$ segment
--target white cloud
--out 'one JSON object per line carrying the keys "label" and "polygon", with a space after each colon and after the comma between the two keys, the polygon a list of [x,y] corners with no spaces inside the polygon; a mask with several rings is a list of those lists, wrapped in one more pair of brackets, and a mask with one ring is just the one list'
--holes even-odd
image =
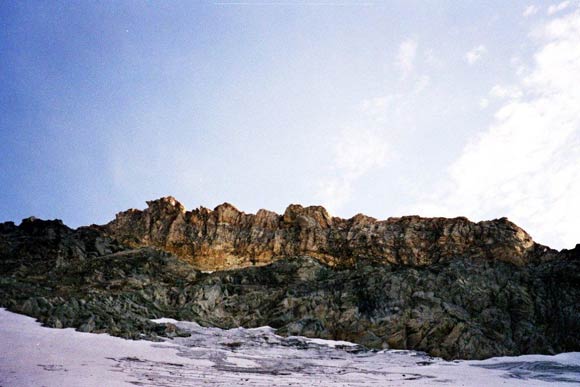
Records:
{"label": "white cloud", "polygon": [[415,39],[408,38],[401,43],[399,47],[398,53],[396,59],[396,64],[400,70],[403,78],[405,78],[414,71],[414,64],[417,52],[417,47],[418,45]]}
{"label": "white cloud", "polygon": [[350,128],[342,131],[340,136],[335,145],[335,159],[336,167],[343,171],[348,176],[354,178],[359,177],[372,168],[384,165],[387,154],[387,146],[385,141],[381,139],[377,131],[368,129]]}
{"label": "white cloud", "polygon": [[326,178],[319,182],[318,185],[316,195],[321,202],[322,205],[332,214],[334,213],[346,203],[350,200],[352,193],[352,186],[353,182],[352,179],[348,179],[339,177],[332,177],[330,178]]}
{"label": "white cloud", "polygon": [[475,63],[481,59],[482,57],[487,51],[486,47],[484,45],[480,45],[475,47],[469,51],[465,54],[465,58],[466,60],[470,65]]}
{"label": "white cloud", "polygon": [[489,105],[489,100],[486,98],[481,98],[479,104],[479,105],[482,110],[487,108]]}
{"label": "white cloud", "polygon": [[439,63],[439,61],[435,55],[433,49],[428,49],[424,51],[424,55],[423,53],[425,63],[426,63],[430,65],[438,65]]}
{"label": "white cloud", "polygon": [[534,15],[539,12],[539,7],[538,7],[535,5],[529,5],[524,9],[523,16],[525,17],[529,17]]}
{"label": "white cloud", "polygon": [[[388,122],[392,123],[401,115],[401,111],[410,107],[415,97],[422,93],[430,86],[431,78],[428,74],[421,74],[414,71],[417,60],[417,42],[412,39],[407,39],[400,44],[396,65],[400,68],[403,79],[407,78],[408,82],[402,83],[402,88],[399,93],[393,93],[363,100],[358,107],[358,114],[356,124],[348,126],[341,131],[333,141],[332,173],[322,178],[316,190],[316,195],[323,205],[332,212],[338,210],[351,200],[355,184],[359,178],[371,172],[384,166],[393,153],[388,141],[385,128]],[[432,49],[425,52],[425,61],[432,53]]]}
{"label": "white cloud", "polygon": [[515,56],[510,59],[510,65],[515,71],[515,75],[516,73],[517,77],[521,77],[525,75],[528,71],[528,67],[527,66],[519,56]]}
{"label": "white cloud", "polygon": [[389,96],[378,97],[364,100],[360,105],[360,109],[361,113],[369,118],[373,121],[380,124],[385,123],[387,119],[387,110],[390,105],[394,102],[395,96],[393,95],[387,95]]}
{"label": "white cloud", "polygon": [[423,91],[429,86],[431,82],[431,78],[427,75],[423,75],[419,77],[415,83],[413,91],[414,94],[419,94]]}
{"label": "white cloud", "polygon": [[555,5],[550,6],[547,11],[548,15],[552,15],[561,11],[565,10],[570,5],[570,1],[564,1],[560,3]]}
{"label": "white cloud", "polygon": [[426,48],[423,52],[421,56],[418,56],[418,58],[422,58],[424,64],[428,65],[431,69],[435,69],[442,70],[445,66],[445,62],[444,58],[440,56],[440,53],[431,48]]}
{"label": "white cloud", "polygon": [[[379,129],[353,128],[344,128],[335,140],[334,147],[333,163],[336,176],[323,179],[318,187],[317,196],[332,213],[350,200],[353,185],[357,179],[373,169],[383,167],[388,157],[388,143],[381,135]],[[372,101],[368,104],[377,103],[381,104],[381,101]]]}
{"label": "white cloud", "polygon": [[522,97],[523,93],[519,87],[515,86],[510,86],[496,85],[492,87],[489,93],[490,97],[493,97],[499,99],[517,99]]}
{"label": "white cloud", "polygon": [[551,21],[544,25],[539,35],[540,41],[528,74],[517,86],[495,86],[492,94],[506,99],[495,113],[493,124],[465,146],[462,153],[449,169],[447,179],[436,192],[411,210],[421,210],[424,215],[466,215],[477,219],[507,216],[532,234],[537,241],[556,247],[572,247],[580,241],[580,135],[580,55],[580,10],[572,14]]}

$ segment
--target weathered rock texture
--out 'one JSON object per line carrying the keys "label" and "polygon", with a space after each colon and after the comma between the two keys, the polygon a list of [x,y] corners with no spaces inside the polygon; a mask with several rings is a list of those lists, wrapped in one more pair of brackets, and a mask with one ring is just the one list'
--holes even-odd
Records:
{"label": "weathered rock texture", "polygon": [[[463,218],[454,219],[407,217],[379,221],[360,215],[348,220],[329,217],[321,207],[290,206],[283,216],[264,211],[248,216],[225,204],[212,211],[205,209],[188,212],[171,197],[150,202],[147,211],[128,210],[107,226],[90,226],[72,230],[58,221],[27,219],[18,226],[11,222],[0,224],[0,306],[39,318],[44,324],[55,327],[73,327],[86,332],[106,332],[123,337],[151,339],[182,334],[174,326],[153,324],[151,318],[168,317],[226,328],[270,325],[278,329],[278,333],[354,341],[370,348],[416,349],[447,358],[484,358],[492,356],[580,351],[580,247],[559,252],[535,244],[523,230],[504,219],[474,224]],[[226,268],[231,270],[203,273],[198,268],[217,270]]]}
{"label": "weathered rock texture", "polygon": [[143,211],[131,210],[117,214],[116,219],[105,226],[105,231],[124,243],[134,246],[155,246],[175,254],[201,270],[221,270],[268,264],[285,257],[310,256],[330,266],[346,267],[362,261],[417,266],[424,266],[461,257],[485,258],[522,265],[533,260],[550,257],[549,249],[535,243],[526,232],[505,218],[474,223],[465,218],[423,218],[416,216],[392,218],[382,221],[360,214],[350,219],[331,217],[324,208],[319,206],[304,207],[291,204],[282,215],[262,209],[255,214],[245,214],[226,202],[212,210],[204,208],[188,211],[172,196],[148,202],[148,208]]}

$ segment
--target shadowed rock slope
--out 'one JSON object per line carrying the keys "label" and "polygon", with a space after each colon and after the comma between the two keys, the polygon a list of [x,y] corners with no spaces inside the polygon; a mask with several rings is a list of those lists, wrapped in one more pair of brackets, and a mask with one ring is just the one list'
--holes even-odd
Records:
{"label": "shadowed rock slope", "polygon": [[115,220],[104,226],[90,226],[72,230],[58,221],[27,219],[17,226],[10,222],[0,224],[0,306],[38,318],[48,326],[71,327],[90,332],[106,332],[123,337],[151,339],[182,334],[174,326],[152,324],[150,318],[168,317],[226,328],[271,325],[282,334],[348,340],[373,348],[415,349],[446,358],[484,358],[492,356],[580,351],[580,248],[558,252],[534,243],[522,229],[505,219],[475,223],[462,219],[406,217],[380,221],[361,215],[346,220],[329,216],[323,208],[292,205],[281,215],[262,210],[255,215],[242,213],[226,203],[211,211],[203,208],[189,212],[172,197],[153,201],[145,211],[132,210],[118,214]]}

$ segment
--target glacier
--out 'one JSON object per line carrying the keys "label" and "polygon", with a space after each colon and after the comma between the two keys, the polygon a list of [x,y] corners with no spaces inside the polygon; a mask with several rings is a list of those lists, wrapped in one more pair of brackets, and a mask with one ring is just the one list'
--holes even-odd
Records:
{"label": "glacier", "polygon": [[412,386],[478,386],[482,385],[525,386],[571,385],[580,383],[580,352],[564,353],[552,356],[544,355],[528,355],[513,357],[498,357],[480,361],[447,361],[414,351],[394,350],[370,351],[354,343],[309,338],[296,336],[281,337],[271,327],[224,329],[201,326],[193,322],[184,322],[167,319],[153,320],[159,323],[172,324],[191,333],[191,337],[180,337],[159,342],[126,340],[108,335],[78,332],[70,328],[60,329],[43,327],[32,318],[0,309],[0,386],[7,386],[211,386]]}

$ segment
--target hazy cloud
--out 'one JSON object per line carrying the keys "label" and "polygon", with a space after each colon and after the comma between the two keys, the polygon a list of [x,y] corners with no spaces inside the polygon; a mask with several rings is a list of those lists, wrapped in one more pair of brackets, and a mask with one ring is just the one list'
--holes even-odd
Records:
{"label": "hazy cloud", "polygon": [[417,43],[415,39],[408,38],[401,43],[399,47],[396,59],[396,64],[400,70],[404,79],[413,72],[414,68],[417,51]]}
{"label": "hazy cloud", "polygon": [[[373,169],[383,167],[388,157],[388,144],[378,129],[359,128],[351,127],[343,129],[335,140],[333,148],[333,168],[336,176],[324,178],[319,184],[317,191],[317,196],[330,211],[335,211],[350,200],[354,182],[359,178]],[[375,114],[375,110],[386,102],[380,99],[366,101],[364,106],[370,109],[370,114]]]}
{"label": "hazy cloud", "polygon": [[479,104],[480,108],[482,109],[486,109],[489,105],[489,100],[486,98],[481,98]]}
{"label": "hazy cloud", "polygon": [[419,77],[415,83],[413,91],[414,94],[418,94],[425,90],[430,84],[431,80],[430,76],[426,75],[423,75]]}
{"label": "hazy cloud", "polygon": [[470,65],[475,63],[481,59],[482,57],[487,51],[486,47],[484,45],[480,45],[475,47],[469,51],[465,54],[465,58],[466,60]]}
{"label": "hazy cloud", "polygon": [[570,1],[564,1],[560,3],[555,5],[550,6],[547,11],[548,15],[552,15],[566,9],[570,5]]}
{"label": "hazy cloud", "polygon": [[344,172],[349,177],[356,178],[362,175],[374,167],[382,166],[386,160],[387,150],[387,145],[385,141],[381,139],[377,131],[368,129],[350,128],[342,131],[341,135],[335,145],[335,159],[336,167]]}
{"label": "hazy cloud", "polygon": [[334,213],[346,203],[350,200],[352,193],[352,180],[342,177],[331,177],[322,179],[318,184],[316,195],[319,200],[321,200],[321,204],[332,214]]}
{"label": "hazy cloud", "polygon": [[361,102],[360,109],[361,113],[376,123],[381,124],[385,124],[387,117],[387,111],[388,107],[392,105],[396,98],[397,97],[393,95],[385,96],[367,99]]}
{"label": "hazy cloud", "polygon": [[533,235],[537,241],[557,247],[573,247],[580,237],[580,200],[580,129],[580,90],[577,86],[580,82],[580,12],[553,20],[545,24],[536,38],[540,39],[529,74],[521,79],[516,86],[495,86],[490,94],[496,97],[507,98],[496,112],[491,125],[468,143],[461,154],[448,170],[448,180],[439,187],[438,191],[417,206],[425,215],[456,215],[465,214],[477,219],[497,217],[506,215],[521,226],[534,231]]}
{"label": "hazy cloud", "polygon": [[529,5],[524,9],[523,14],[524,17],[529,17],[538,13],[539,9],[540,8],[535,5]]}
{"label": "hazy cloud", "polygon": [[520,88],[516,86],[511,86],[495,85],[489,92],[490,97],[493,97],[499,99],[516,99],[521,98],[523,94]]}

